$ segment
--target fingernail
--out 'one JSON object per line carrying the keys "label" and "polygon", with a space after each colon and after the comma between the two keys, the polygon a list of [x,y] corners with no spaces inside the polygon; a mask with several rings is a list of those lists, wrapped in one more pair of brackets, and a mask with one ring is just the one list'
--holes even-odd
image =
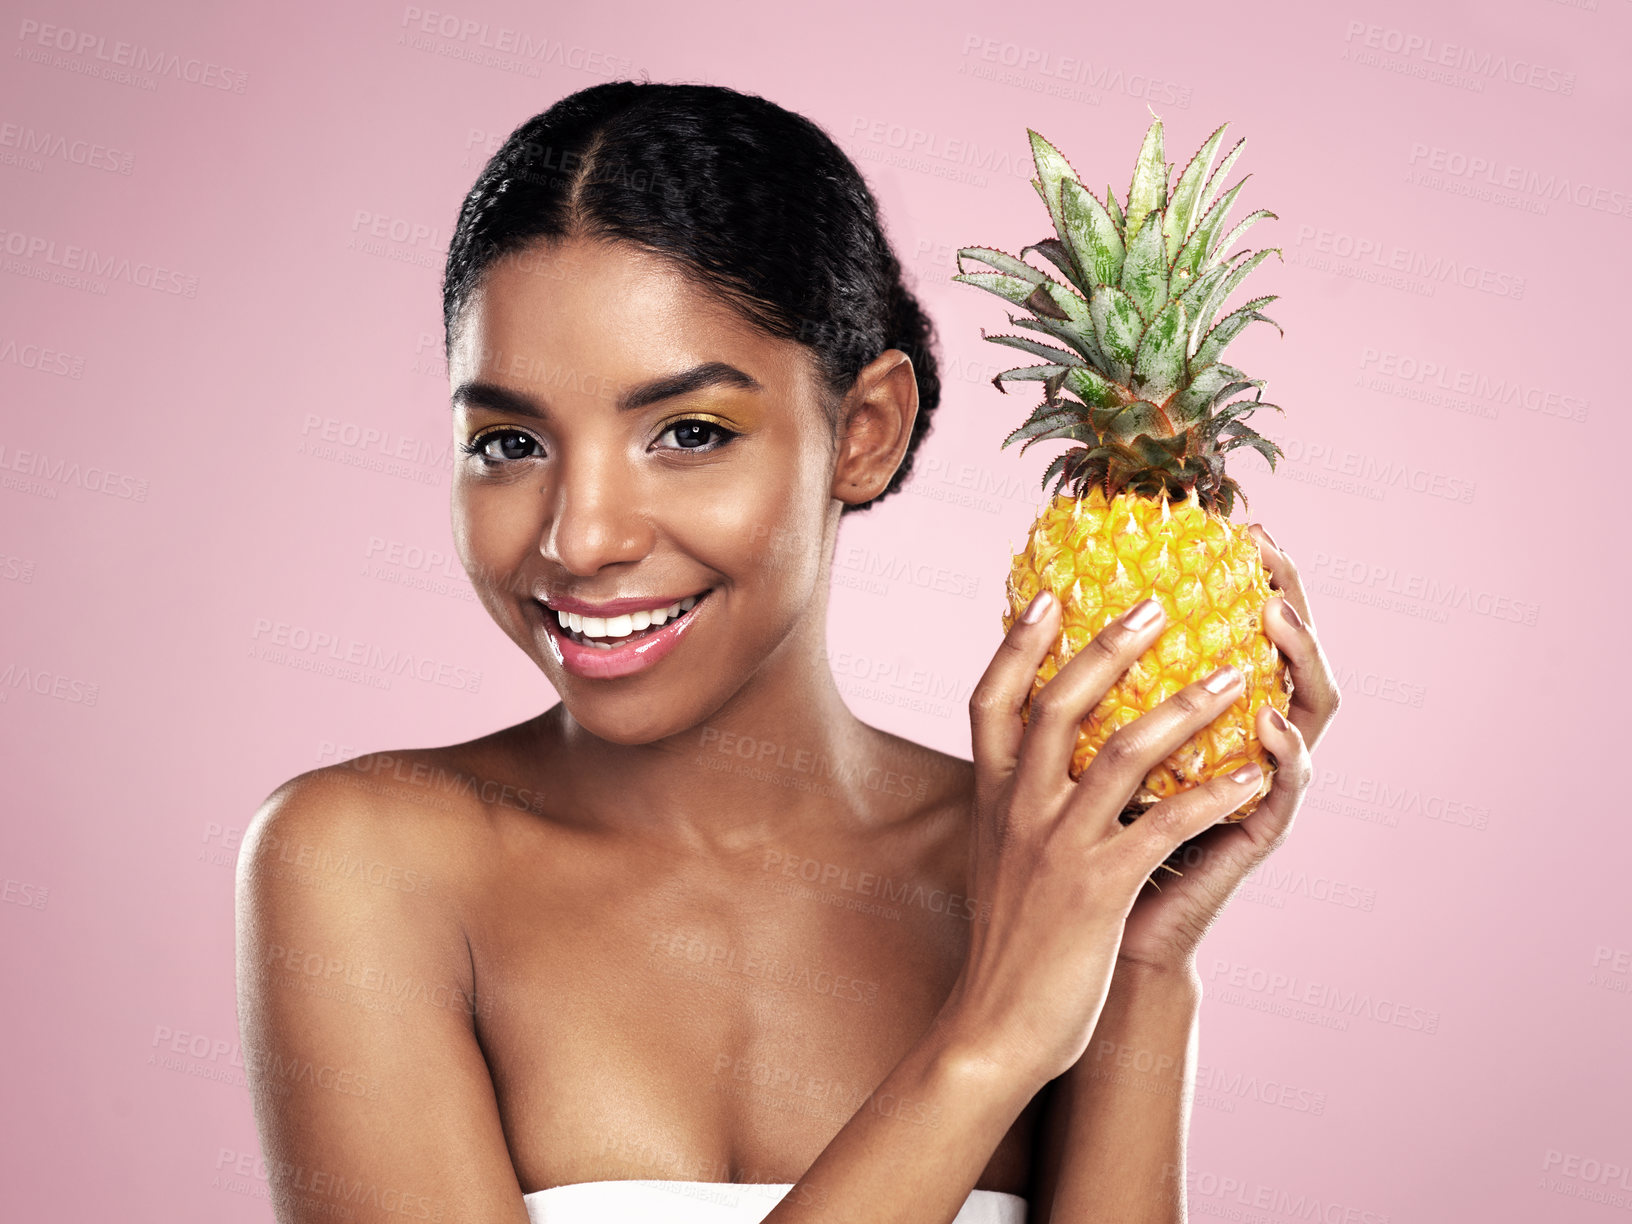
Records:
{"label": "fingernail", "polygon": [[1279,545],[1271,533],[1264,527],[1260,524],[1255,524],[1271,546],[1279,550]]}
{"label": "fingernail", "polygon": [[1283,598],[1281,604],[1283,614],[1294,629],[1300,629],[1304,626],[1301,618],[1289,602]]}
{"label": "fingernail", "polygon": [[1050,590],[1044,589],[1038,593],[1028,605],[1021,618],[1023,623],[1032,624],[1040,620],[1046,612],[1055,598]]}
{"label": "fingernail", "polygon": [[1162,613],[1162,607],[1156,599],[1147,599],[1138,604],[1125,615],[1124,624],[1127,628],[1136,630],[1144,628],[1153,622]]}
{"label": "fingernail", "polygon": [[1262,768],[1255,762],[1251,762],[1238,768],[1229,775],[1230,780],[1240,784],[1257,783],[1262,777]]}
{"label": "fingernail", "polygon": [[1287,720],[1276,710],[1270,707],[1269,714],[1270,720],[1277,729],[1284,731],[1288,730],[1289,726]]}
{"label": "fingernail", "polygon": [[1227,665],[1220,668],[1209,676],[1203,682],[1203,688],[1213,693],[1221,693],[1230,687],[1240,675],[1237,669],[1232,666]]}

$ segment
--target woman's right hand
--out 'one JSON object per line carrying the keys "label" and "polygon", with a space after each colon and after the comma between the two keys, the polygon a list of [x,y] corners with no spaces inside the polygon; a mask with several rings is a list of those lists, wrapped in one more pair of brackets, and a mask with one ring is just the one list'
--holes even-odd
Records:
{"label": "woman's right hand", "polygon": [[1145,880],[1178,845],[1230,814],[1255,794],[1261,777],[1255,764],[1246,778],[1220,777],[1160,801],[1124,827],[1118,817],[1146,774],[1239,697],[1244,678],[1229,667],[1185,688],[1112,734],[1075,783],[1067,772],[1081,722],[1161,633],[1166,613],[1149,599],[1106,627],[1032,696],[1028,722],[1020,712],[1059,629],[1059,601],[1045,590],[1013,625],[970,698],[975,788],[967,894],[980,904],[963,967],[935,1023],[943,1037],[1041,1086],[1067,1070],[1084,1054],[1107,995],[1126,918]]}

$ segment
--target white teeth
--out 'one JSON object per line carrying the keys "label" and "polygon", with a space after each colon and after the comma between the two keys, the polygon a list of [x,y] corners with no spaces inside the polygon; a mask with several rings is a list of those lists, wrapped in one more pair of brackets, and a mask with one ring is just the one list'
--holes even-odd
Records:
{"label": "white teeth", "polygon": [[662,625],[694,607],[701,596],[689,596],[666,607],[606,618],[586,617],[574,612],[556,611],[558,622],[580,642],[601,649],[613,649],[613,642],[589,640],[596,638],[625,638],[638,631]]}

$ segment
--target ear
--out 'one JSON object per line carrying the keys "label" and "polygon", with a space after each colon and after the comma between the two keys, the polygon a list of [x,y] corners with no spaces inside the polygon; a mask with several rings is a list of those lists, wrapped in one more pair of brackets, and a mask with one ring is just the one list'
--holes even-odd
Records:
{"label": "ear", "polygon": [[898,349],[887,349],[862,369],[841,408],[841,419],[831,497],[851,505],[867,503],[881,494],[899,467],[909,445],[919,406],[916,378],[909,356]]}

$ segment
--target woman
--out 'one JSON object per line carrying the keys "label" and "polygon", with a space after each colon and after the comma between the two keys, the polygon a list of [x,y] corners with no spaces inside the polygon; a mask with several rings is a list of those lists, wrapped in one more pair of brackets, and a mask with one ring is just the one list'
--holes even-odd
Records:
{"label": "woman", "polygon": [[[861,722],[845,707],[825,658],[825,598],[839,519],[898,489],[939,399],[929,324],[905,287],[861,176],[818,127],[763,100],[716,87],[615,82],[570,96],[514,132],[467,196],[449,252],[444,300],[457,453],[453,518],[462,560],[488,612],[554,685],[562,700],[536,718],[465,744],[364,757],[291,779],[258,812],[239,863],[240,1004],[256,1110],[279,1219],[915,1221],[1120,1220],[1182,1219],[1185,1115],[1199,997],[1195,943],[1244,874],[1287,833],[1336,698],[1291,561],[1260,537],[1278,589],[1265,625],[1295,668],[1294,726],[1260,715],[1257,732],[1280,764],[1271,796],[1242,824],[1212,827],[1255,791],[1255,779],[1221,779],[1161,803],[1125,829],[1115,818],[1143,774],[1232,701],[1241,677],[1190,687],[1124,730],[1076,785],[1065,772],[1077,723],[1161,630],[1159,607],[1136,607],[1050,680],[1023,726],[1019,707],[1059,625],[1059,608],[1040,598],[997,650],[972,698],[973,762],[931,751]],[[1183,877],[1157,891],[1144,879],[1190,838]]]}

